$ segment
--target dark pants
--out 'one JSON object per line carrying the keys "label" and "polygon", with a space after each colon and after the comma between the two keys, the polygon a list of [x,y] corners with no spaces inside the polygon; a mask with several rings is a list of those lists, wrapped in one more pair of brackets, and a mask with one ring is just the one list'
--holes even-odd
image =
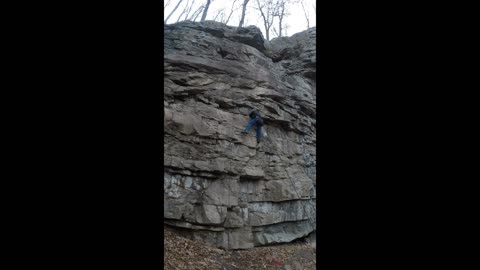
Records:
{"label": "dark pants", "polygon": [[263,121],[259,118],[257,117],[252,119],[251,119],[247,125],[245,129],[245,132],[249,132],[253,125],[256,125],[256,132],[257,142],[260,142],[262,135],[261,129]]}

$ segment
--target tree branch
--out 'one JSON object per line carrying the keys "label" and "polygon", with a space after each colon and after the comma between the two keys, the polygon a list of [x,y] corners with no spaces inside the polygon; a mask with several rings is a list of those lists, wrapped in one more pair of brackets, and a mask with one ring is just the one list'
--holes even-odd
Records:
{"label": "tree branch", "polygon": [[180,0],[172,11],[169,15],[164,22],[167,23],[168,20],[171,16],[176,10],[182,2],[184,0]]}
{"label": "tree branch", "polygon": [[187,20],[188,16],[190,13],[192,9],[195,2],[195,0],[193,0],[189,8],[188,7],[188,11],[186,12],[184,20]]}
{"label": "tree branch", "polygon": [[202,4],[192,15],[189,19],[190,20],[195,21],[199,14],[200,14],[204,7]]}
{"label": "tree branch", "polygon": [[307,29],[311,27],[309,27],[309,22],[308,13],[305,8],[304,3],[303,5],[303,1],[304,0],[300,1],[300,3],[304,12],[306,20],[307,20]]}
{"label": "tree branch", "polygon": [[164,9],[170,4],[171,0],[169,0],[165,3],[164,8]]}
{"label": "tree branch", "polygon": [[[231,11],[226,21],[225,20],[225,24],[229,24],[228,23],[234,11],[234,7],[236,2],[238,1],[236,0],[234,0],[233,4],[232,5]],[[235,10],[239,10],[237,9],[239,8],[235,9]]]}

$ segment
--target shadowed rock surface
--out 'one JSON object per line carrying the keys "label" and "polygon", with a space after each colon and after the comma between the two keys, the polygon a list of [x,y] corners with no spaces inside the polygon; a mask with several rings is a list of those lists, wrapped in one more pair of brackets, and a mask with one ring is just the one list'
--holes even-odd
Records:
{"label": "shadowed rock surface", "polygon": [[[315,39],[315,27],[288,38],[275,39],[265,45],[260,29],[253,26],[237,29],[217,22],[207,21],[203,23],[187,21],[165,26],[164,31],[164,134],[164,215],[166,224],[184,229],[186,236],[227,249],[243,249],[269,244],[287,242],[306,236],[315,230],[315,182],[316,178],[315,161],[316,124]],[[249,120],[248,113],[253,108],[259,109],[263,116],[267,135],[257,147],[254,129],[247,135],[240,134]]]}

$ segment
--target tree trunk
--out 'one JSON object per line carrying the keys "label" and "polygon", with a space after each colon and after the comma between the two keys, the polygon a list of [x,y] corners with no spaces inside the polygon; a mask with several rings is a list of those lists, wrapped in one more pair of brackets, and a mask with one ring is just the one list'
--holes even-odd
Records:
{"label": "tree trunk", "polygon": [[264,24],[266,35],[266,39],[268,42],[269,38],[269,32],[270,28],[267,21],[265,21]]}
{"label": "tree trunk", "polygon": [[239,27],[243,27],[245,15],[246,9],[247,3],[248,5],[249,0],[244,0],[242,11],[240,23],[239,22]]}
{"label": "tree trunk", "polygon": [[282,35],[282,20],[283,19],[279,18],[279,37],[283,36]]}
{"label": "tree trunk", "polygon": [[[268,42],[269,38],[269,34],[268,17],[268,13],[266,17],[265,14],[262,9],[263,8],[265,7],[261,6],[261,5],[259,0],[257,0],[257,2],[258,8],[262,17],[264,24],[266,35],[266,39]],[[267,11],[268,12],[268,9]]]}
{"label": "tree trunk", "polygon": [[309,25],[309,20],[307,12],[303,4],[303,1],[299,2],[301,3],[305,16],[305,17],[307,21],[307,29],[310,28]]}
{"label": "tree trunk", "polygon": [[279,16],[279,37],[283,36],[282,35],[282,24],[283,16],[284,8],[284,4],[279,8],[282,8],[282,10]]}
{"label": "tree trunk", "polygon": [[208,11],[211,1],[212,0],[207,0],[207,1],[202,17],[200,21],[203,22],[205,21]]}

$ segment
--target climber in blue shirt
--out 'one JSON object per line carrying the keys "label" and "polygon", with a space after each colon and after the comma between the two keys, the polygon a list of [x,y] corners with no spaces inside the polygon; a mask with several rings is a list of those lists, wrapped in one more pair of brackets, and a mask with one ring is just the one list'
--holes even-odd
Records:
{"label": "climber in blue shirt", "polygon": [[262,133],[261,128],[263,124],[263,118],[262,120],[260,113],[256,110],[254,110],[250,112],[249,115],[251,119],[248,123],[244,130],[241,132],[244,134],[248,134],[253,125],[256,125],[256,131],[257,143],[260,143],[262,135]]}

